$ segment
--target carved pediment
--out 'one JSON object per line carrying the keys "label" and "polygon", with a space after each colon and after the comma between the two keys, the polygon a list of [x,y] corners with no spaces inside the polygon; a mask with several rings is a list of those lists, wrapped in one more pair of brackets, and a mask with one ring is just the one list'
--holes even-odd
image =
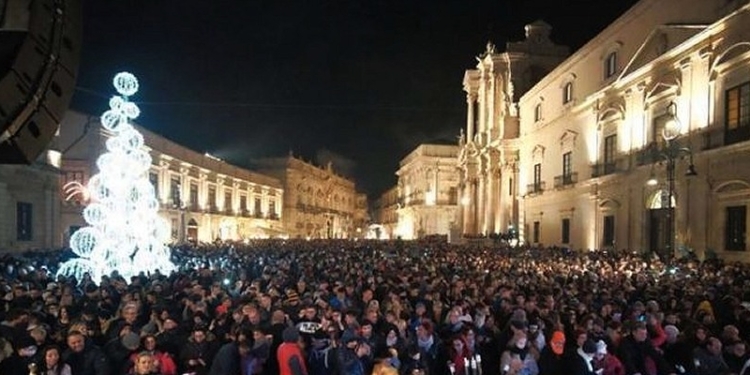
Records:
{"label": "carved pediment", "polygon": [[567,129],[560,138],[560,145],[563,150],[574,149],[575,147],[575,142],[579,134],[573,130]]}
{"label": "carved pediment", "polygon": [[540,145],[536,145],[532,150],[532,159],[535,160],[539,160],[543,159],[546,148],[544,146]]}
{"label": "carved pediment", "polygon": [[705,29],[707,25],[660,25],[650,33],[628,63],[626,67],[622,72],[620,77],[624,77],[644,66],[650,63],[668,51],[673,49],[687,40]]}

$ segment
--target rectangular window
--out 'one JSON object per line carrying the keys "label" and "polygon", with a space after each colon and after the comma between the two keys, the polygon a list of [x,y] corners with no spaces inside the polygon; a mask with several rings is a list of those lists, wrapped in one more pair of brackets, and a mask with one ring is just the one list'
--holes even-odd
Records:
{"label": "rectangular window", "polygon": [[541,165],[542,164],[538,163],[534,165],[534,174],[533,178],[534,184],[534,189],[538,191],[541,187],[540,188],[541,182]]}
{"label": "rectangular window", "polygon": [[276,215],[275,201],[271,200],[270,202],[269,200],[269,209],[268,207],[269,215],[271,218],[275,217]]}
{"label": "rectangular window", "polygon": [[158,183],[159,179],[158,177],[158,173],[153,172],[149,172],[149,180],[152,185],[154,188],[154,193],[158,200],[159,198],[159,187]]}
{"label": "rectangular window", "polygon": [[611,173],[614,169],[616,158],[616,151],[617,149],[616,145],[617,141],[617,135],[613,134],[605,137],[604,142],[604,160],[605,168],[607,173]]}
{"label": "rectangular window", "polygon": [[750,82],[749,82],[730,89],[726,91],[726,126],[727,130],[733,130],[750,125]]}
{"label": "rectangular window", "polygon": [[450,205],[454,205],[458,204],[458,191],[456,187],[450,187],[448,193],[448,197],[449,203]]}
{"label": "rectangular window", "polygon": [[614,215],[608,215],[603,217],[603,244],[605,247],[614,246],[615,240],[615,219]]}
{"label": "rectangular window", "polygon": [[539,221],[535,221],[534,223],[533,221],[533,243],[539,243],[540,237],[540,223]]}
{"label": "rectangular window", "polygon": [[613,76],[617,73],[617,52],[612,52],[607,56],[605,66],[605,78],[609,78]]}
{"label": "rectangular window", "polygon": [[562,239],[562,244],[569,244],[570,242],[570,220],[569,218],[565,218],[563,219],[562,220],[561,227],[562,231],[561,235]]}
{"label": "rectangular window", "polygon": [[563,183],[565,184],[569,184],[573,181],[571,181],[572,171],[572,152],[567,152],[563,154]]}
{"label": "rectangular window", "polygon": [[172,218],[171,221],[171,237],[174,239],[178,238],[178,230],[179,228],[178,221],[176,218]]}
{"label": "rectangular window", "polygon": [[216,188],[215,186],[211,186],[209,187],[208,196],[208,208],[212,210],[216,208]]}
{"label": "rectangular window", "polygon": [[726,208],[725,242],[725,248],[729,251],[746,251],[746,206],[742,206],[732,206]]}
{"label": "rectangular window", "polygon": [[241,211],[246,212],[247,210],[247,197],[243,195],[241,195],[240,198],[240,207]]}
{"label": "rectangular window", "polygon": [[170,196],[174,205],[178,207],[181,203],[180,188],[181,184],[181,180],[179,176],[172,176],[170,186]]}
{"label": "rectangular window", "polygon": [[78,182],[82,184],[84,184],[85,183],[84,178],[84,172],[82,171],[78,171],[72,170],[70,171],[66,171],[63,178],[63,186],[71,182]]}
{"label": "rectangular window", "polygon": [[23,202],[17,202],[17,216],[16,220],[17,228],[17,241],[32,241],[32,209],[33,207],[31,203]]}
{"label": "rectangular window", "polygon": [[225,211],[229,211],[233,208],[232,195],[231,191],[225,191],[224,200],[224,207]]}
{"label": "rectangular window", "polygon": [[190,202],[191,206],[196,207],[198,206],[198,185],[195,183],[191,183],[190,186]]}
{"label": "rectangular window", "polygon": [[259,198],[255,198],[254,209],[254,213],[256,217],[258,217],[260,216],[262,212],[261,207],[261,199]]}
{"label": "rectangular window", "polygon": [[563,104],[568,104],[572,99],[572,92],[573,86],[572,82],[569,82],[565,84],[563,91]]}

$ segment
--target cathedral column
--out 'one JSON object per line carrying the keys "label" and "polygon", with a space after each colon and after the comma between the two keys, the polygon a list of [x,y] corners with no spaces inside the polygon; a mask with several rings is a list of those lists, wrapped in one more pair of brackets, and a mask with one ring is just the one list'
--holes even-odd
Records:
{"label": "cathedral column", "polygon": [[478,200],[477,205],[478,209],[477,218],[477,226],[476,228],[478,233],[485,233],[486,227],[485,218],[487,206],[486,199],[486,173],[484,169],[480,173],[478,185]]}
{"label": "cathedral column", "polygon": [[475,131],[474,127],[476,115],[476,100],[477,96],[476,93],[467,94],[467,126],[466,124],[467,132],[467,141],[473,141]]}

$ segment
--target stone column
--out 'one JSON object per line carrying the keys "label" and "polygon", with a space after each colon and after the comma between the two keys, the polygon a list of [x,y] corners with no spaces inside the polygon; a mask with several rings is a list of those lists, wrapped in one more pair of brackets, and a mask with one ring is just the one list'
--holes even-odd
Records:
{"label": "stone column", "polygon": [[473,141],[475,131],[474,126],[476,115],[476,100],[477,96],[476,93],[468,93],[467,96],[467,123],[466,127],[467,131],[467,142]]}

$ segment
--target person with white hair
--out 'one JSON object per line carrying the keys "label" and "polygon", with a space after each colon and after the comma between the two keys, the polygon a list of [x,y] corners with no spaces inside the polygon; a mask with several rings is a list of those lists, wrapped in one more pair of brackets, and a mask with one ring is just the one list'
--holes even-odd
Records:
{"label": "person with white hair", "polygon": [[595,367],[602,370],[597,375],[625,375],[625,369],[621,361],[614,355],[608,352],[607,344],[602,340],[596,341],[596,351],[594,358]]}

